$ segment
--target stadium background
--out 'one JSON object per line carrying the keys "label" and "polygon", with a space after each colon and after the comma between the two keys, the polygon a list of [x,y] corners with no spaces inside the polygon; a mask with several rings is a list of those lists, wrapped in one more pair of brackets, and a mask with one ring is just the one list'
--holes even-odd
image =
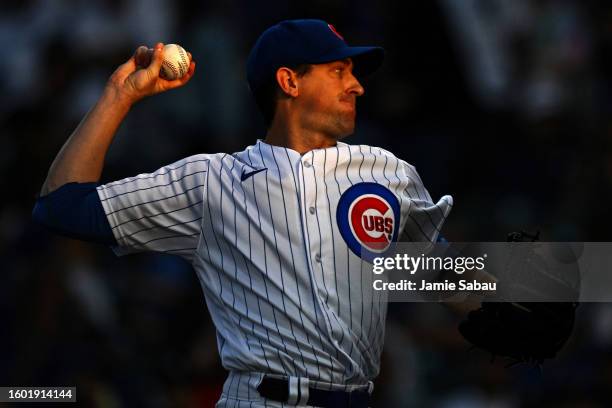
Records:
{"label": "stadium background", "polygon": [[[1,125],[0,284],[0,385],[77,385],[80,405],[107,407],[134,406],[210,407],[217,399],[225,375],[218,361],[214,333],[195,274],[182,260],[166,256],[138,255],[118,259],[107,248],[57,237],[32,224],[30,214],[36,194],[57,151],[99,95],[108,75],[141,44],[177,42],[192,52],[198,63],[196,75],[188,87],[144,100],[132,109],[108,155],[103,182],[150,171],[196,152],[236,151],[264,136],[264,129],[244,81],[244,63],[251,45],[264,29],[282,19],[316,17],[332,22],[351,44],[374,44],[386,47],[386,62],[377,75],[365,82],[366,94],[359,102],[357,132],[348,142],[383,146],[416,166],[433,197],[451,193],[457,202],[443,232],[450,241],[500,241],[508,231],[540,229],[545,240],[576,241],[611,241],[609,214],[612,184],[612,4],[604,1],[497,0],[379,1],[331,1],[287,2],[232,0],[212,2],[156,0],[33,0],[0,4],[0,121]],[[374,407],[609,406],[612,381],[612,305],[583,304],[575,333],[558,359],[545,365],[543,378],[537,370],[524,367],[506,369],[504,361],[489,362],[489,355],[469,349],[456,330],[457,318],[436,304],[392,304],[390,310],[382,372],[376,383]]]}

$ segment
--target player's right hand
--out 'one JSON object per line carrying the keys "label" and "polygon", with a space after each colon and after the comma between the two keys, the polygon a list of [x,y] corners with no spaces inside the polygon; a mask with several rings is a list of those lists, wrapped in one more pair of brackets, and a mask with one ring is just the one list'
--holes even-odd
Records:
{"label": "player's right hand", "polygon": [[195,63],[190,53],[189,55],[191,62],[187,73],[181,78],[174,80],[167,80],[159,76],[163,58],[163,43],[157,43],[154,49],[150,49],[144,46],[140,46],[129,60],[117,68],[114,73],[110,77],[106,86],[108,90],[115,92],[120,98],[131,104],[145,97],[183,86],[189,81],[194,74],[195,68]]}

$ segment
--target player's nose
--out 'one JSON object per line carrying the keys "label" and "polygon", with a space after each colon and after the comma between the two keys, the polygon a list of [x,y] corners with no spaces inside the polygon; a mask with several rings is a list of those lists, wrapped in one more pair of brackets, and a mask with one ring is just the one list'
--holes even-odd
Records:
{"label": "player's nose", "polygon": [[353,94],[357,96],[359,96],[363,95],[365,91],[363,87],[357,78],[351,73],[350,77],[351,76],[348,88],[348,93]]}

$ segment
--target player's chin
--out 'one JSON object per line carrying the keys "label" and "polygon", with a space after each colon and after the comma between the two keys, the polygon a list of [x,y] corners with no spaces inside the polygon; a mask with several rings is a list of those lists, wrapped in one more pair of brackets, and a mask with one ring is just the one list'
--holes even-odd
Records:
{"label": "player's chin", "polygon": [[343,111],[337,113],[332,119],[331,123],[332,127],[329,129],[334,138],[339,139],[349,136],[354,133],[355,127],[355,116],[354,112],[347,111]]}
{"label": "player's chin", "polygon": [[341,139],[349,136],[353,134],[355,129],[355,122],[353,121],[347,122],[349,121],[342,123],[338,127],[337,135],[336,139]]}
{"label": "player's chin", "polygon": [[356,115],[354,110],[351,111],[346,113],[347,114],[342,115],[342,127],[344,132],[344,136],[342,137],[350,135],[354,133],[355,127],[355,119]]}

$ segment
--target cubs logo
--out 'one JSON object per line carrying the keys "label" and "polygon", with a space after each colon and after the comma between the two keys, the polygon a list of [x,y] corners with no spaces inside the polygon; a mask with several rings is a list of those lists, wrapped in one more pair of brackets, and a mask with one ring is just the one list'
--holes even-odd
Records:
{"label": "cubs logo", "polygon": [[352,186],[343,193],[338,204],[336,218],[342,236],[349,247],[357,256],[370,261],[375,257],[387,252],[391,246],[397,239],[400,220],[400,207],[396,196],[387,188],[379,184],[368,182],[364,182]]}

